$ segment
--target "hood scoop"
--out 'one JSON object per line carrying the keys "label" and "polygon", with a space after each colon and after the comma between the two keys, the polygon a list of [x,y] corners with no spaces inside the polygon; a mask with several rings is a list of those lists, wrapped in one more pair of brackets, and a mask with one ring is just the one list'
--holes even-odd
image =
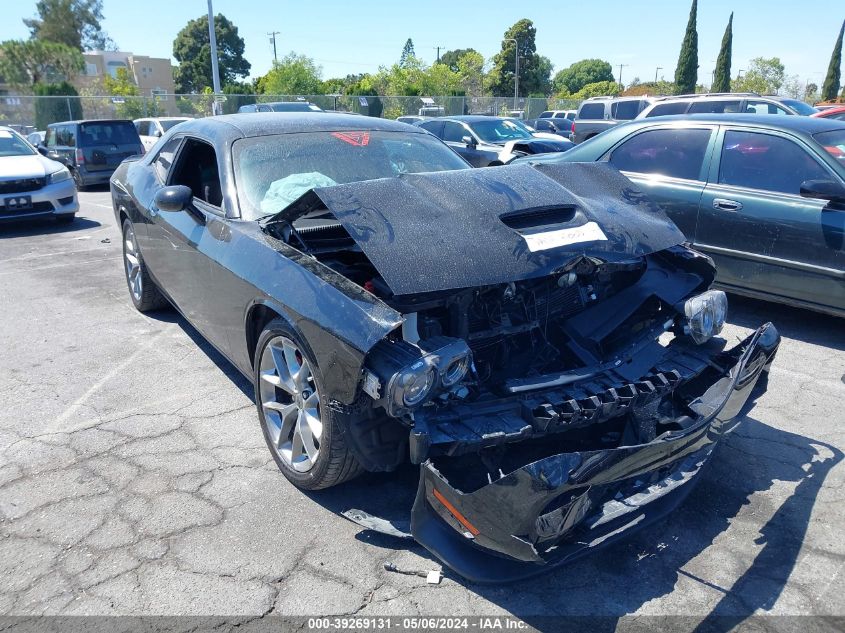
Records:
{"label": "hood scoop", "polygon": [[534,164],[417,174],[320,188],[314,188],[264,223],[291,222],[309,213],[325,208],[341,223],[396,296],[504,283],[549,275],[579,256],[590,255],[609,261],[641,256],[681,243],[685,238],[657,206],[613,167],[600,163]]}

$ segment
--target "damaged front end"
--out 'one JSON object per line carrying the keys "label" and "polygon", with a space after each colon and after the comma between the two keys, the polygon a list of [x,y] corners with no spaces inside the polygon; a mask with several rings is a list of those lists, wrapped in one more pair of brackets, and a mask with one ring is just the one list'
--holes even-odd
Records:
{"label": "damaged front end", "polygon": [[[368,470],[390,470],[410,458],[422,471],[411,523],[413,537],[463,576],[478,582],[516,580],[568,560],[670,511],[685,496],[720,436],[728,431],[778,349],[779,335],[770,323],[729,351],[718,337],[726,316],[726,295],[709,289],[716,273],[710,259],[682,245],[683,236],[654,204],[611,167],[573,164],[425,174],[312,190],[266,224],[266,228],[372,294],[403,317],[403,324],[365,351],[357,400],[337,410],[345,420],[345,441]],[[360,511],[345,514],[368,528],[400,534],[399,530]]]}
{"label": "damaged front end", "polygon": [[[571,560],[668,514],[686,497],[721,437],[735,426],[739,414],[777,350],[779,335],[772,324],[766,324],[732,350],[711,356],[683,353],[665,361],[675,365],[630,385],[627,420],[621,431],[595,432],[566,441],[563,436],[521,443],[498,462],[499,477],[494,479],[483,460],[430,458],[421,465],[421,478],[412,513],[411,532],[415,539],[461,575],[475,582],[509,582],[530,576]],[[671,419],[660,413],[661,405],[669,400],[687,410]],[[601,420],[602,397],[588,405],[589,414]],[[585,385],[564,402],[578,402]],[[673,384],[665,384],[661,376],[673,375]]]}

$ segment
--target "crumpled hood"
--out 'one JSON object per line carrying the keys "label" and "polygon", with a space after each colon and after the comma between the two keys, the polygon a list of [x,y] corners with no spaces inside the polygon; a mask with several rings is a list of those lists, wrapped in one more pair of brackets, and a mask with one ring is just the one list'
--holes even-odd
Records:
{"label": "crumpled hood", "polygon": [[581,255],[616,261],[644,255],[681,243],[685,237],[657,206],[614,168],[601,162],[510,166],[419,174],[312,189],[270,220],[291,221],[324,206],[339,220],[396,295],[403,295],[495,284],[549,275]]}

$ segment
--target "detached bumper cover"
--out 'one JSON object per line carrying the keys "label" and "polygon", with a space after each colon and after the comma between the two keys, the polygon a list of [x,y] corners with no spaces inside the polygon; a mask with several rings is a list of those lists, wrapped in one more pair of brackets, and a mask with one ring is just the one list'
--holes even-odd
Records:
{"label": "detached bumper cover", "polygon": [[509,582],[531,576],[567,562],[613,540],[632,529],[639,528],[667,515],[686,497],[721,437],[737,425],[737,418],[764,370],[769,368],[780,341],[776,328],[769,322],[728,353],[735,364],[689,407],[698,417],[682,431],[666,433],[647,444],[602,450],[559,454],[530,463],[473,492],[464,493],[451,486],[429,460],[422,464],[418,491],[411,518],[411,532],[415,539],[459,574],[474,582]]}

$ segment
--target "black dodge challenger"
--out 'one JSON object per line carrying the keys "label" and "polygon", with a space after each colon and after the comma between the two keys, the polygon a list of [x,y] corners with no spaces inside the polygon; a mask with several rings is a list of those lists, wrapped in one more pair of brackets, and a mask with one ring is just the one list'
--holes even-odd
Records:
{"label": "black dodge challenger", "polygon": [[[575,557],[668,513],[686,496],[721,437],[739,421],[741,409],[761,390],[781,338],[769,323],[730,350],[718,336],[727,314],[725,294],[708,289],[715,275],[711,260],[685,246],[680,232],[653,202],[611,167],[601,164],[552,164],[473,169],[436,137],[401,123],[357,116],[311,113],[231,115],[189,121],[171,129],[145,157],[124,161],[111,180],[113,207],[122,230],[125,271],[131,300],[141,312],[172,304],[254,384],[258,418],[271,453],[286,478],[302,489],[333,487],[365,470],[385,472],[407,461],[420,465],[420,481],[408,532],[463,576],[481,582],[522,578]],[[346,515],[368,527],[402,535],[401,527],[354,510]]]}

